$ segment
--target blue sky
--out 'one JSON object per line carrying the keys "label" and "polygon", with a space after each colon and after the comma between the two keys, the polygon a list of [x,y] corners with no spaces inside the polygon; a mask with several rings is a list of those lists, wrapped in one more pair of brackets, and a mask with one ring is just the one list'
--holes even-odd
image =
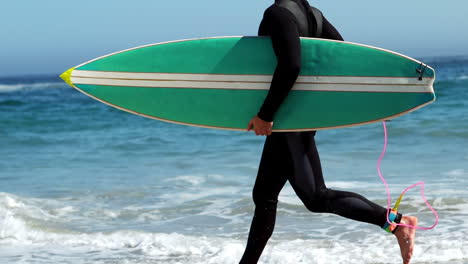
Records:
{"label": "blue sky", "polygon": [[[265,8],[272,4],[273,0],[239,0],[235,1],[211,0],[196,1],[192,0],[138,0],[134,1],[122,0],[88,0],[74,1],[42,0],[18,0],[0,2],[0,76],[31,74],[58,74],[69,68],[93,58],[124,49],[147,44],[180,39],[233,35],[256,35],[258,26]],[[346,40],[380,47],[399,52],[412,57],[468,55],[468,21],[466,14],[468,7],[468,0],[449,0],[445,1],[427,0],[397,0],[387,1],[365,0],[352,1],[310,0],[309,2],[322,10],[327,18],[337,27]]]}

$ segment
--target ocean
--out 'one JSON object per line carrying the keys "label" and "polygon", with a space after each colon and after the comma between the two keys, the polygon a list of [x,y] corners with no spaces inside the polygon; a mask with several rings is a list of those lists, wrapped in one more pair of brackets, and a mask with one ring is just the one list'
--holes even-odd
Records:
{"label": "ocean", "polygon": [[[144,118],[115,109],[98,102],[69,87],[58,78],[59,75],[0,77],[0,263],[138,264],[151,263],[238,263],[245,246],[254,208],[251,196],[264,139],[251,133],[215,130],[171,124]],[[382,164],[382,171],[390,185],[393,201],[407,186],[425,180],[425,194],[440,216],[440,223],[434,230],[417,232],[416,246],[412,263],[468,263],[468,116],[468,57],[420,58],[436,69],[437,79],[435,86],[437,102],[387,123],[389,140],[388,150]],[[396,239],[377,227],[328,214],[318,214],[307,211],[288,184],[280,194],[276,227],[259,263],[267,264],[312,263],[400,263],[400,255]],[[344,129],[319,131],[316,137],[327,186],[331,188],[356,192],[381,205],[386,206],[385,188],[377,174],[376,163],[383,146],[383,129],[380,123]],[[421,226],[431,226],[436,220],[422,199],[418,188],[406,194],[400,209],[404,214],[419,216]]]}

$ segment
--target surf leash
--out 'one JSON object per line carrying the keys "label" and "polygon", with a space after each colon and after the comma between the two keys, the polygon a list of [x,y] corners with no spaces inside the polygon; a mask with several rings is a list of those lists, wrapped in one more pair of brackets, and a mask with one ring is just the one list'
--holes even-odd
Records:
{"label": "surf leash", "polygon": [[[386,123],[387,122],[383,121],[384,137],[384,145],[383,150],[377,162],[377,170],[380,178],[384,184],[386,189],[387,197],[387,213],[386,215],[387,223],[391,227],[390,231],[394,230],[397,226],[401,226],[413,228],[423,230],[429,230],[435,228],[439,221],[439,217],[436,211],[430,204],[426,199],[424,190],[425,182],[423,181],[414,184],[408,187],[402,192],[397,200],[392,210],[391,207],[391,195],[388,184],[383,175],[381,169],[381,163],[385,155],[387,147],[388,139]],[[395,217],[392,219],[389,218],[389,215],[395,215],[406,192],[420,184],[421,195],[426,205],[431,210],[435,217],[435,222],[432,226],[428,227],[423,227],[410,225],[399,223],[394,222]]]}

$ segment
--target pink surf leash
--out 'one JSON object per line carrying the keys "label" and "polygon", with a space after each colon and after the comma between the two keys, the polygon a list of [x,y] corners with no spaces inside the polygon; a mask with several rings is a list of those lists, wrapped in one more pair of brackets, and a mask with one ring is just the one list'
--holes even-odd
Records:
{"label": "pink surf leash", "polygon": [[427,206],[433,213],[435,217],[435,223],[430,227],[423,227],[404,224],[398,223],[392,223],[389,218],[389,213],[391,210],[391,196],[388,184],[383,175],[381,171],[381,163],[385,155],[387,147],[387,132],[386,123],[387,122],[383,121],[384,135],[384,145],[383,150],[378,160],[377,165],[377,170],[380,178],[384,184],[386,189],[387,197],[387,223],[391,225],[403,226],[423,230],[429,230],[434,228],[438,224],[439,218],[437,213],[434,208],[430,205],[425,196],[424,189],[425,182],[421,181],[408,187],[402,192],[397,201],[393,209],[396,212],[404,195],[407,191],[419,185],[420,187],[421,195],[424,201]]}

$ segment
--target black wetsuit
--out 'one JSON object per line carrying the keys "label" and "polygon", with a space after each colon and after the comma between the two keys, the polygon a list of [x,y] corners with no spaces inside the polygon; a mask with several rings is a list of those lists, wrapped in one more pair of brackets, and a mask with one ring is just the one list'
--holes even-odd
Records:
{"label": "black wetsuit", "polygon": [[[355,193],[332,190],[325,186],[319,157],[314,140],[315,131],[304,132],[273,133],[267,137],[265,143],[257,177],[253,191],[253,199],[256,206],[255,213],[250,230],[246,249],[240,263],[245,264],[256,263],[273,231],[275,222],[278,195],[288,179],[292,187],[307,209],[313,212],[326,213],[331,213],[355,220],[370,223],[382,227],[386,221],[386,209]],[[310,36],[316,26],[313,20],[309,19],[308,24],[311,28],[306,33],[299,25],[295,16],[287,9],[274,4],[265,11],[259,30],[259,36],[271,36],[274,51],[278,59],[278,63],[269,92],[258,114],[260,118],[266,121],[273,121],[275,113],[296,81],[301,67],[301,52],[299,36]],[[343,40],[340,33],[323,17],[323,31],[321,38]],[[304,0],[287,0],[297,2],[306,15],[308,3]],[[399,222],[401,218],[400,213],[395,222]],[[310,113],[312,119],[314,113]]]}

